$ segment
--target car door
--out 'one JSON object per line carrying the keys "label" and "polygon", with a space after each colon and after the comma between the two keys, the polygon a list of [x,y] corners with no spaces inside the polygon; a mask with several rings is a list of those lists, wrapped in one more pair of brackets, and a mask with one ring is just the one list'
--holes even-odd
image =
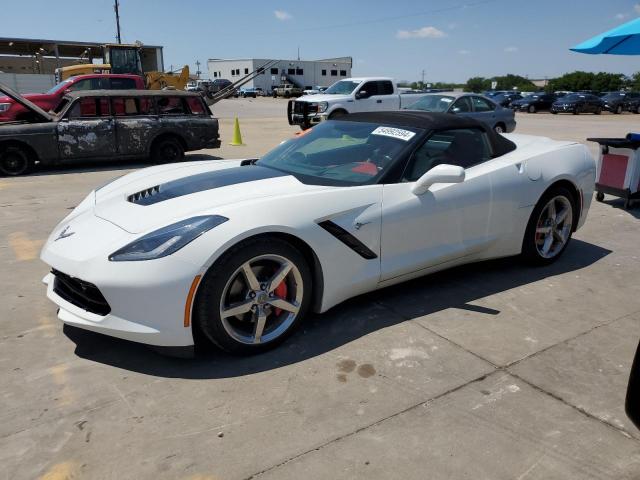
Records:
{"label": "car door", "polygon": [[473,110],[472,117],[484,123],[492,129],[497,122],[496,117],[496,104],[488,100],[478,96],[471,96],[470,98]]}
{"label": "car door", "polygon": [[171,132],[185,140],[188,146],[198,142],[198,138],[199,130],[193,128],[193,124],[191,121],[193,117],[190,112],[186,101],[186,97],[170,95],[172,96],[164,96],[156,98],[156,106],[159,116],[160,126],[163,132]]}
{"label": "car door", "polygon": [[462,96],[457,99],[452,103],[447,111],[449,113],[453,113],[457,115],[466,116],[472,116],[473,112],[469,96]]}
{"label": "car door", "polygon": [[374,106],[376,110],[381,111],[397,110],[400,104],[399,95],[394,93],[393,83],[389,80],[382,80],[377,82],[377,88],[378,94],[374,98],[375,101]]}
{"label": "car door", "polygon": [[59,122],[57,126],[58,146],[59,155],[61,160],[88,158],[107,158],[113,156],[116,152],[115,126],[109,110],[109,103],[107,98],[91,97],[81,97],[76,99]]}
{"label": "car door", "polygon": [[111,98],[114,115],[118,148],[118,154],[122,156],[146,156],[149,146],[153,138],[160,128],[160,123],[155,111],[154,97],[149,96],[117,96]]}
{"label": "car door", "polygon": [[[408,163],[400,183],[384,184],[383,193],[381,238],[381,281],[387,281],[458,259],[478,254],[487,247],[490,240],[488,225],[492,214],[492,186],[491,169],[485,166],[492,156],[487,135],[483,129],[454,129],[434,133],[417,149]],[[437,164],[453,164],[465,167],[466,177],[462,183],[436,184],[420,196],[412,192],[414,182]]]}
{"label": "car door", "polygon": [[378,81],[370,81],[365,83],[356,91],[353,109],[354,112],[367,112],[379,110],[377,101],[378,93]]}

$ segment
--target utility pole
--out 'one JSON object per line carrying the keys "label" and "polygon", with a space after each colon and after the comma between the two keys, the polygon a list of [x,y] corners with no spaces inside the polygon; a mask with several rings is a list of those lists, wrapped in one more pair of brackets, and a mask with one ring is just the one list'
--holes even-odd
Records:
{"label": "utility pole", "polygon": [[424,88],[425,82],[425,71],[423,68],[422,73],[422,80],[421,84],[422,83],[421,87]]}
{"label": "utility pole", "polygon": [[117,37],[117,43],[119,44],[123,43],[121,41],[120,21],[119,12],[119,1],[115,0],[114,9],[116,18],[117,34],[116,39]]}
{"label": "utility pole", "polygon": [[195,63],[197,67],[196,74],[198,79],[200,79],[200,73],[201,75],[200,67],[201,63],[198,59]]}

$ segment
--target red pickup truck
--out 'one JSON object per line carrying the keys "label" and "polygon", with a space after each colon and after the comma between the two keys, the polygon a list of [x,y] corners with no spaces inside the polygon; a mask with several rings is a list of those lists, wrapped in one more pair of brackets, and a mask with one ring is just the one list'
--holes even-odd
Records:
{"label": "red pickup truck", "polygon": [[[53,110],[65,94],[72,91],[87,90],[120,90],[145,89],[144,79],[139,75],[116,74],[88,74],[71,77],[55,86],[46,93],[34,94],[28,94],[22,95],[45,111]],[[0,122],[28,119],[31,112],[8,97],[0,97]]]}

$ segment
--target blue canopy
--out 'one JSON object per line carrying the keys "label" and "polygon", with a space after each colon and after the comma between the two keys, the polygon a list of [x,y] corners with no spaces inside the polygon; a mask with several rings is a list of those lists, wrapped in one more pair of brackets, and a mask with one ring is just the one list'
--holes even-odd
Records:
{"label": "blue canopy", "polygon": [[592,54],[636,55],[640,55],[640,18],[631,21],[602,34],[596,36],[570,49],[570,50],[581,53]]}

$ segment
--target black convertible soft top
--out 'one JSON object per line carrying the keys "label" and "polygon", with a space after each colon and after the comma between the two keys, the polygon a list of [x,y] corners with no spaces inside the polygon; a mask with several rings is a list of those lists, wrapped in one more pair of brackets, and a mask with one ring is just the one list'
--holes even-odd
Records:
{"label": "black convertible soft top", "polygon": [[454,114],[404,110],[402,111],[387,111],[354,113],[339,117],[339,120],[371,123],[397,127],[410,127],[422,129],[427,131],[469,128],[480,128],[486,132],[492,144],[494,156],[501,156],[516,149],[515,143],[495,132],[485,124],[472,118],[460,116]]}

